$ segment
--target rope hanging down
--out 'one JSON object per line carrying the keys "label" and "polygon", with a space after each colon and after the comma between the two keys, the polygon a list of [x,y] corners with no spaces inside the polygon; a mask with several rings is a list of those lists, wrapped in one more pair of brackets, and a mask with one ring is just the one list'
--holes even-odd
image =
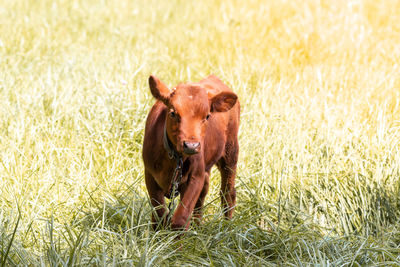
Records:
{"label": "rope hanging down", "polygon": [[179,193],[178,189],[182,179],[182,175],[183,161],[182,156],[174,149],[172,144],[167,135],[166,128],[166,124],[164,128],[163,143],[164,147],[168,153],[168,157],[171,159],[175,159],[176,161],[176,166],[172,176],[171,185],[169,194],[168,198],[172,199],[171,200],[168,207],[170,211],[175,198],[179,195]]}

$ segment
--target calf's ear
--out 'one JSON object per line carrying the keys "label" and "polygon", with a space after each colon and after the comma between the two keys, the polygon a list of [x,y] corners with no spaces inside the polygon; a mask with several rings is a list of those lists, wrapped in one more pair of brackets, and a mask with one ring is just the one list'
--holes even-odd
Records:
{"label": "calf's ear", "polygon": [[225,112],[231,109],[235,104],[237,100],[237,95],[231,92],[221,92],[211,98],[211,112]]}
{"label": "calf's ear", "polygon": [[164,103],[167,102],[170,95],[172,91],[162,82],[156,77],[152,75],[149,78],[149,86],[152,94],[155,98],[164,102]]}

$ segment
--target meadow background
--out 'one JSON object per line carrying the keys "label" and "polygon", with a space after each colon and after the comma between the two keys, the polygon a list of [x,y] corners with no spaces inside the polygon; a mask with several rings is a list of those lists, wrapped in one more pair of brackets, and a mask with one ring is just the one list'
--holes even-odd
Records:
{"label": "meadow background", "polygon": [[[400,65],[400,1],[367,0],[219,1],[128,1],[61,0],[11,1],[0,0],[0,266],[27,265],[58,266],[86,265],[191,266],[241,266],[308,265],[331,266],[400,265]],[[183,239],[175,239],[177,233],[166,230],[154,232],[149,223],[151,210],[144,184],[141,151],[146,116],[153,102],[147,83],[148,75],[154,74],[171,86],[183,81],[197,81],[213,72],[238,93],[242,108],[240,132],[240,155],[237,180],[237,206],[233,221],[223,220],[219,203],[219,173],[213,170],[211,188],[206,200],[205,221],[202,227],[192,226]]]}

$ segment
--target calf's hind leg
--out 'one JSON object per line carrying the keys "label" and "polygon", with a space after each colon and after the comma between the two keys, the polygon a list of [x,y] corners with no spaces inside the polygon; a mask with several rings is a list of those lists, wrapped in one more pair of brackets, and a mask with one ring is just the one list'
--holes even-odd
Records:
{"label": "calf's hind leg", "polygon": [[217,165],[221,174],[221,204],[226,218],[231,219],[233,214],[236,201],[236,191],[235,187],[236,167],[237,165],[239,148],[237,138],[234,142],[229,143],[228,142],[226,146],[225,155],[218,161]]}

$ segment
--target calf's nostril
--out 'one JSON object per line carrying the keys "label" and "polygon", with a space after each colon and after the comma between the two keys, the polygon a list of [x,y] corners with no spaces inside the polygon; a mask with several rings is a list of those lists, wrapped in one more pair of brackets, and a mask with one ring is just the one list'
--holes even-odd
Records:
{"label": "calf's nostril", "polygon": [[200,144],[201,143],[192,143],[194,149],[198,148]]}

